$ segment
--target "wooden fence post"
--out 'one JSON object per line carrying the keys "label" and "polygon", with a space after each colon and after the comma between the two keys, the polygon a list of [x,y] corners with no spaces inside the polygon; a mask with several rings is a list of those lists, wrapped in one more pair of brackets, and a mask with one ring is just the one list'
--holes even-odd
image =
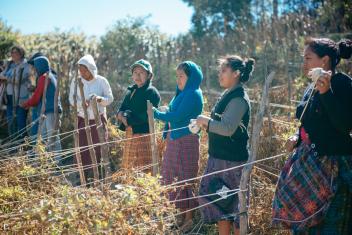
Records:
{"label": "wooden fence post", "polygon": [[[267,78],[266,78],[264,86],[260,104],[255,121],[254,122],[252,135],[251,142],[250,154],[248,162],[252,162],[256,160],[259,142],[260,136],[260,132],[262,127],[264,114],[265,112],[266,101],[268,97],[269,93],[269,88],[276,72],[271,72]],[[240,212],[240,235],[247,235],[248,226],[248,222],[247,201],[247,191],[243,191],[248,189],[249,179],[253,165],[254,164],[250,164],[245,166],[242,171],[242,174],[240,182],[239,202]]]}
{"label": "wooden fence post", "polygon": [[90,100],[90,103],[94,114],[95,120],[97,130],[100,142],[101,143],[103,143],[100,145],[101,155],[102,160],[103,158],[104,166],[105,178],[109,177],[111,175],[110,162],[109,156],[108,153],[108,147],[105,143],[105,132],[98,109],[97,102],[95,98],[94,98]]}
{"label": "wooden fence post", "polygon": [[154,116],[153,109],[152,110],[153,106],[152,104],[148,99],[147,102],[147,109],[149,126],[149,130],[151,143],[152,159],[152,165],[153,163],[152,170],[152,175],[155,176],[159,173],[158,170],[158,154],[156,145],[156,141],[155,128]]}
{"label": "wooden fence post", "polygon": [[52,136],[54,136],[58,134],[59,126],[59,120],[58,105],[59,101],[60,91],[61,78],[59,77],[60,75],[59,66],[57,66],[57,72],[58,76],[56,80],[56,88],[54,98],[54,132]]}
{"label": "wooden fence post", "polygon": [[49,82],[49,74],[48,72],[45,76],[45,82],[44,89],[42,97],[42,104],[40,114],[40,116],[38,128],[38,140],[41,141],[42,141],[42,132],[43,124],[46,118],[44,112],[45,114],[46,102],[46,97],[47,89]]}
{"label": "wooden fence post", "polygon": [[91,128],[89,124],[89,120],[85,97],[84,92],[82,78],[79,78],[78,81],[78,88],[79,86],[81,100],[82,106],[84,113],[85,129],[88,143],[89,147],[88,148],[92,164],[93,173],[94,179],[94,185],[97,186],[99,185],[99,174],[98,169],[97,160],[94,147],[93,146],[93,142],[91,132]]}
{"label": "wooden fence post", "polygon": [[74,103],[73,111],[74,117],[74,126],[75,130],[74,134],[75,154],[76,162],[77,162],[81,185],[86,185],[86,182],[82,165],[82,161],[80,153],[79,144],[79,137],[78,124],[77,105],[77,92],[78,80],[76,76],[75,79],[75,88],[73,97]]}
{"label": "wooden fence post", "polygon": [[[50,151],[51,150],[53,146],[52,146],[56,140],[55,135],[56,137],[59,133],[59,115],[58,110],[59,92],[60,80],[61,82],[59,71],[59,65],[57,68],[57,72],[56,87],[54,97],[54,128],[50,134],[48,132],[48,137],[47,135],[48,141],[48,151]],[[46,77],[49,78],[49,77],[50,76]],[[57,140],[60,141],[60,140],[61,139]]]}

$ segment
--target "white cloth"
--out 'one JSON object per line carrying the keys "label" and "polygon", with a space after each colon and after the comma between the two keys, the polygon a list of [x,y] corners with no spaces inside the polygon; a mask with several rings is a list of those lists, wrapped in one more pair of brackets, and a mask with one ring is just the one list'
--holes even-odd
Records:
{"label": "white cloth", "polygon": [[96,65],[94,59],[91,55],[88,54],[88,55],[83,56],[78,62],[79,65],[83,65],[86,66],[93,76],[94,77],[96,77],[98,74],[97,66]]}
{"label": "white cloth", "polygon": [[[114,100],[111,88],[107,79],[97,74],[97,68],[94,61],[93,56],[87,55],[80,59],[78,63],[86,66],[92,74],[94,78],[90,81],[80,78],[82,80],[85,100],[88,101],[92,95],[101,96],[102,100],[98,105],[98,110],[100,115],[103,114],[106,118],[106,106],[110,105]],[[84,117],[84,114],[82,106],[82,101],[80,91],[77,83],[77,106],[78,116]],[[70,88],[69,101],[72,106],[74,105],[74,101],[73,97],[75,92],[75,79],[73,79],[71,83]],[[94,120],[94,114],[91,106],[89,105],[87,109],[88,113],[88,117],[90,120]]]}

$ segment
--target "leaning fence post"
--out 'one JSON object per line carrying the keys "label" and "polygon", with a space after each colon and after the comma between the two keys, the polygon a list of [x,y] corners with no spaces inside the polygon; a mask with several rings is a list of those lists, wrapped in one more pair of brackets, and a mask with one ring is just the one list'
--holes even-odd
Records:
{"label": "leaning fence post", "polygon": [[158,174],[158,154],[156,145],[156,141],[155,128],[154,116],[153,109],[152,110],[153,106],[152,104],[148,99],[147,101],[147,110],[148,116],[149,130],[151,143],[152,159],[152,165],[153,163],[152,170],[152,175],[155,176]]}
{"label": "leaning fence post", "polygon": [[97,130],[99,138],[101,145],[100,144],[101,156],[102,160],[103,158],[104,166],[105,178],[109,178],[110,174],[111,176],[110,162],[108,154],[108,145],[103,143],[106,141],[105,138],[105,132],[98,109],[97,102],[95,98],[94,98],[90,100],[91,105],[94,115]]}
{"label": "leaning fence post", "polygon": [[47,89],[49,82],[49,74],[48,72],[45,76],[45,82],[44,89],[42,97],[42,104],[40,114],[39,124],[38,129],[38,140],[41,141],[42,141],[42,131],[43,125],[45,118],[46,118],[44,112],[45,114],[46,102],[46,97]]}
{"label": "leaning fence post", "polygon": [[[54,96],[54,128],[53,132],[50,136],[49,141],[49,150],[51,146],[53,143],[54,145],[55,137],[55,136],[59,134],[59,115],[58,108],[60,92],[60,84],[61,78],[58,76],[60,76],[59,65],[57,67],[58,78],[56,80],[56,88]],[[58,141],[60,141],[59,139]]]}
{"label": "leaning fence post", "polygon": [[80,92],[81,102],[82,102],[82,106],[84,113],[85,128],[88,144],[88,148],[92,164],[93,173],[94,179],[94,185],[97,186],[99,185],[99,174],[98,169],[97,160],[95,152],[95,148],[93,146],[93,142],[91,133],[91,129],[89,123],[88,111],[87,110],[86,101],[83,88],[83,83],[80,77],[78,80],[78,84]]}
{"label": "leaning fence post", "polygon": [[[268,97],[269,93],[269,88],[272,80],[276,72],[271,72],[267,78],[266,78],[264,86],[260,104],[255,121],[254,122],[252,135],[251,142],[250,154],[248,162],[252,162],[256,160],[257,153],[260,136],[260,131],[262,127],[263,119],[265,111],[266,101]],[[253,166],[253,164],[245,166],[242,171],[242,174],[240,182],[239,202],[240,212],[240,235],[247,235],[248,225],[248,215],[246,203],[247,201],[247,196],[246,198],[248,187],[250,174]]]}
{"label": "leaning fence post", "polygon": [[74,135],[75,153],[76,162],[77,162],[81,185],[86,185],[86,183],[83,169],[82,165],[82,161],[80,153],[79,144],[79,137],[78,124],[77,105],[77,80],[78,80],[76,76],[74,83],[75,83],[74,93],[73,97],[74,103],[73,111],[74,117],[74,129],[75,127]]}

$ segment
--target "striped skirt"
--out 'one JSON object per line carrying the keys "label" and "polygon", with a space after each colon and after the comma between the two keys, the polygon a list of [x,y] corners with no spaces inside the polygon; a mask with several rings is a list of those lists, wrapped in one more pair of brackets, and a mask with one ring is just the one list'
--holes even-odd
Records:
{"label": "striped skirt", "polygon": [[[199,136],[191,134],[180,138],[175,140],[171,140],[168,136],[166,150],[162,160],[162,167],[161,172],[162,178],[162,182],[164,185],[168,185],[178,181],[181,181],[193,178],[197,176],[199,165],[198,163],[199,159]],[[169,200],[175,203],[176,208],[181,209],[191,209],[197,206],[198,204],[196,199],[191,199],[187,200],[188,198],[192,198],[195,196],[194,189],[194,185],[195,181],[191,181],[181,184],[177,184],[175,189],[169,192]]]}
{"label": "striped skirt", "polygon": [[145,168],[143,172],[151,172],[152,168],[151,166],[152,162],[151,141],[149,136],[143,136],[147,134],[132,134],[132,128],[128,127],[126,130],[126,139],[133,138],[133,139],[125,141],[124,145],[122,162],[121,164],[121,168],[129,169],[136,168]]}
{"label": "striped skirt", "polygon": [[[216,223],[222,220],[234,221],[238,228],[239,217],[236,215],[239,211],[238,199],[238,195],[235,190],[239,188],[242,171],[243,167],[239,167],[232,170],[226,171],[203,177],[201,181],[199,192],[200,197],[198,201],[201,206],[200,212],[201,211],[202,220],[206,223]],[[214,172],[219,171],[226,169],[236,167],[245,164],[245,161],[240,162],[228,161],[219,159],[209,156],[206,168],[204,175]],[[218,190],[212,188],[217,187],[213,185],[218,183],[220,191],[223,186],[225,186],[229,192],[226,195],[230,195],[228,199],[220,200],[212,195]],[[230,203],[224,203],[224,201],[230,199],[232,197]],[[209,204],[205,206],[205,204]]]}

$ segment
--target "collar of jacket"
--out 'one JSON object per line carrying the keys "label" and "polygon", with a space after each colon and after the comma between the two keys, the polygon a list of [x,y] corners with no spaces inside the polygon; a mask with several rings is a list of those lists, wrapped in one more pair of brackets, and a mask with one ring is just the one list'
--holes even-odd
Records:
{"label": "collar of jacket", "polygon": [[128,87],[127,89],[131,91],[138,89],[142,89],[145,90],[151,85],[151,81],[149,78],[142,87],[138,88],[139,87],[135,84]]}

